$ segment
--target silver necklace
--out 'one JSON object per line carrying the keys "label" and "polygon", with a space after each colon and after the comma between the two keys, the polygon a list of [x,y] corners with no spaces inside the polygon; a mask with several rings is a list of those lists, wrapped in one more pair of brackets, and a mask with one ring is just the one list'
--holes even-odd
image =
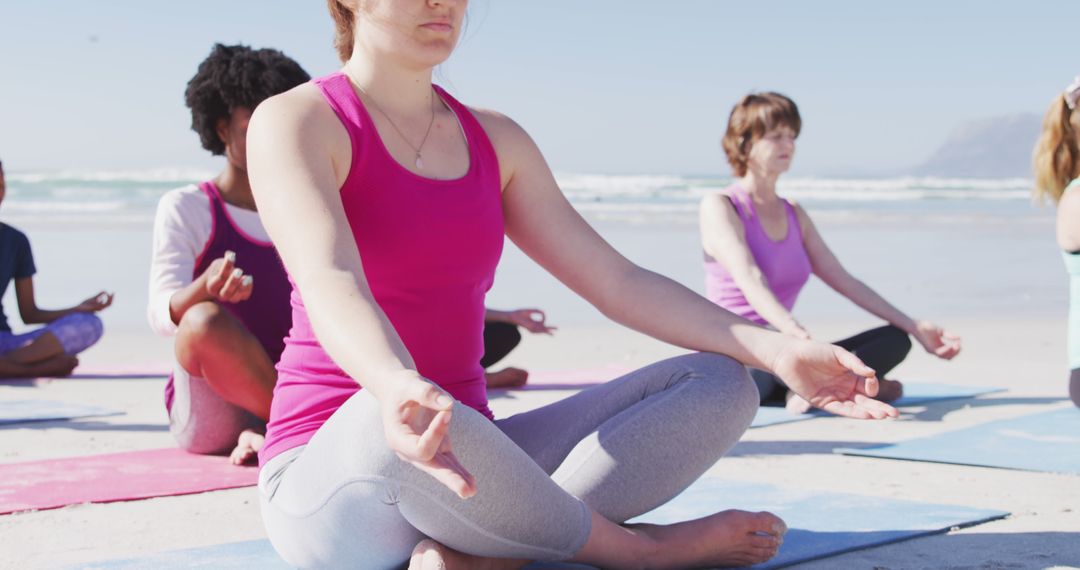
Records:
{"label": "silver necklace", "polygon": [[435,99],[434,90],[431,91],[431,117],[428,127],[418,147],[414,146],[386,112],[382,109],[371,95],[365,89],[355,82],[356,88],[368,98],[371,103],[387,120],[398,134],[415,153],[415,165],[418,170],[423,170],[422,149],[428,138],[432,129],[435,118]]}

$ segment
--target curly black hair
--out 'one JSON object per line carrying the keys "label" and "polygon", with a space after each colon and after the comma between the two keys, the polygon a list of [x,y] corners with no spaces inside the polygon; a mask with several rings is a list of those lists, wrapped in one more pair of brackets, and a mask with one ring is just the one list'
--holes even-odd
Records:
{"label": "curly black hair", "polygon": [[225,147],[216,130],[219,119],[228,119],[232,110],[243,107],[253,110],[264,100],[308,81],[311,77],[299,64],[278,50],[270,49],[255,49],[242,45],[225,46],[219,43],[214,45],[212,52],[200,65],[196,74],[188,83],[185,94],[185,103],[192,113],[192,128],[199,136],[203,147],[214,155],[224,155]]}

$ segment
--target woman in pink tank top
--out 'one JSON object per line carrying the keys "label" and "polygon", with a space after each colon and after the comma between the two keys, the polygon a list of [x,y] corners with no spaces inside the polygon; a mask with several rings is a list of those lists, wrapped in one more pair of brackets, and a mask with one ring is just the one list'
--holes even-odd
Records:
{"label": "woman in pink tank top", "polygon": [[[913,319],[892,305],[871,288],[847,272],[822,239],[803,207],[777,196],[777,179],[790,168],[802,122],[796,104],[790,99],[776,92],[749,94],[733,107],[722,145],[738,181],[726,190],[703,198],[700,214],[702,242],[704,248],[707,296],[718,305],[748,319],[797,338],[810,339],[810,335],[791,313],[798,295],[812,273],[842,295],[889,324],[833,343],[854,353],[881,376],[879,398],[890,402],[902,395],[901,383],[883,377],[904,359],[911,348],[910,334],[929,352],[947,360],[960,352],[960,340],[929,321]],[[773,374],[758,370],[751,370],[764,404],[783,404],[786,399],[792,411],[804,411],[810,407]]]}
{"label": "woman in pink tank top", "polygon": [[[262,219],[293,281],[293,325],[279,364],[259,484],[263,518],[271,542],[284,560],[297,567],[430,568],[520,567],[527,560],[571,560],[605,567],[751,565],[775,555],[786,526],[774,514],[727,511],[687,523],[629,530],[620,523],[651,510],[682,491],[733,446],[753,418],[758,398],[742,364],[774,371],[811,402],[837,414],[865,419],[895,416],[894,408],[870,398],[878,388],[872,371],[844,349],[778,334],[736,317],[670,280],[636,266],[607,245],[565,200],[536,145],[516,123],[500,114],[469,108],[432,83],[432,69],[447,59],[457,43],[466,5],[464,0],[402,0],[391,2],[329,1],[343,70],[265,101],[253,115],[248,136],[250,176]],[[614,320],[668,342],[702,352],[663,361],[543,408],[497,420],[488,406],[482,366],[484,305],[505,237]]]}

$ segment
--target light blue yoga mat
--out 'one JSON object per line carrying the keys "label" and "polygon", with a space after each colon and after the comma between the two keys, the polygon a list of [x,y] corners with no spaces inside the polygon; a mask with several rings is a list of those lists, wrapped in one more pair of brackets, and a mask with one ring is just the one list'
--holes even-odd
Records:
{"label": "light blue yoga mat", "polygon": [[125,412],[91,405],[43,400],[15,400],[13,401],[0,401],[0,425],[31,422],[80,418],[84,417],[120,415]]}
{"label": "light blue yoga mat", "polygon": [[780,488],[775,486],[703,477],[683,493],[667,504],[633,521],[665,524],[704,516],[711,513],[732,508],[754,511],[769,511],[784,519],[789,528],[778,556],[758,568],[776,568],[949,530],[953,527],[969,526],[1005,517],[1009,513],[1002,511],[915,502],[868,496]]}
{"label": "light blue yoga mat", "polygon": [[[786,521],[790,529],[776,558],[759,568],[776,568],[930,534],[944,532],[953,527],[968,526],[1007,516],[1008,512],[914,502],[857,495],[815,492],[707,477],[703,477],[683,493],[665,505],[631,522],[670,523],[697,518],[725,509],[767,510],[776,514]],[[197,568],[288,568],[276,556],[267,541],[251,541],[164,553],[145,558],[116,561],[77,567],[87,569],[126,569],[147,568],[164,569]],[[574,565],[530,564],[529,569],[574,567]]]}
{"label": "light blue yoga mat", "polygon": [[[924,383],[904,383],[905,395],[891,404],[897,408],[917,405],[946,400],[968,398],[991,393],[1002,392],[1003,388]],[[800,421],[821,417],[827,417],[832,414],[816,409],[810,412],[796,415],[789,413],[782,407],[760,407],[750,427],[755,428]]]}
{"label": "light blue yoga mat", "polygon": [[191,568],[284,570],[292,568],[279,558],[267,540],[253,540],[241,542],[223,544],[200,548],[196,548],[165,552],[145,557],[71,566],[68,570],[92,570],[96,569],[121,570],[181,570]]}
{"label": "light blue yoga mat", "polygon": [[895,407],[901,407],[919,405],[931,402],[956,399],[969,398],[986,394],[1004,392],[1005,388],[976,386],[955,385],[935,383],[926,383],[904,382],[904,395],[891,404]]}
{"label": "light blue yoga mat", "polygon": [[1080,409],[1072,407],[1064,409],[986,423],[979,426],[889,445],[861,449],[839,448],[835,452],[848,455],[944,463],[1059,473],[1080,474]]}
{"label": "light blue yoga mat", "polygon": [[769,426],[806,420],[831,415],[825,412],[812,412],[801,414],[792,414],[782,407],[760,407],[757,412],[750,427],[752,428]]}

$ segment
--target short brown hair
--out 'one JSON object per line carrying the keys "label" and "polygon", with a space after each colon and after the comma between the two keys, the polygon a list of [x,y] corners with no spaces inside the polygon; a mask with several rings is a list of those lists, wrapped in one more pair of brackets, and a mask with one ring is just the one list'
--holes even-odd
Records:
{"label": "short brown hair", "polygon": [[352,54],[355,40],[355,23],[356,14],[353,8],[341,0],[327,0],[328,7],[335,24],[335,35],[334,46],[342,63],[348,61]]}
{"label": "short brown hair", "polygon": [[746,173],[750,150],[754,143],[761,139],[767,132],[778,127],[786,126],[792,129],[797,138],[801,130],[801,119],[797,106],[790,98],[776,92],[765,92],[747,94],[735,105],[730,114],[725,134],[722,140],[722,146],[735,175],[742,178]]}

